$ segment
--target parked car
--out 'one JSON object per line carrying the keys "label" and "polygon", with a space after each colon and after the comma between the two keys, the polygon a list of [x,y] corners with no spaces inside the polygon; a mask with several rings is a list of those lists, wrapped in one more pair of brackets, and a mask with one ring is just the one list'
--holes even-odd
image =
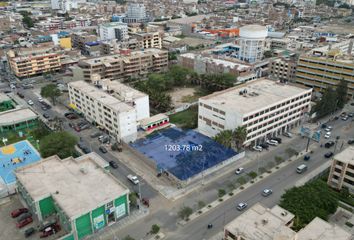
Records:
{"label": "parked car", "polygon": [[253,150],[257,151],[262,152],[262,150],[263,150],[261,146],[257,145],[258,146],[254,146],[253,149]]}
{"label": "parked car", "polygon": [[340,118],[344,121],[347,121],[348,120],[348,116],[347,116]]}
{"label": "parked car", "polygon": [[335,154],[332,152],[327,152],[324,156],[325,158],[329,158],[333,156]]}
{"label": "parked car", "polygon": [[236,175],[239,175],[243,173],[244,172],[244,168],[242,167],[238,168],[237,168],[235,172]]}
{"label": "parked car", "polygon": [[32,217],[29,217],[25,219],[20,222],[19,222],[16,224],[17,228],[21,228],[33,222],[33,221]]}
{"label": "parked car", "polygon": [[304,158],[305,162],[306,161],[310,160],[310,155],[305,155]]}
{"label": "parked car", "polygon": [[17,92],[17,94],[20,98],[24,98],[24,97],[23,93],[19,92]]}
{"label": "parked car", "polygon": [[48,113],[44,113],[43,116],[46,120],[47,119],[51,117],[50,116]]}
{"label": "parked car", "polygon": [[17,218],[17,221],[20,222],[29,217],[32,217],[32,214],[30,212],[26,212],[28,213],[25,213],[21,215]]}
{"label": "parked car", "polygon": [[26,208],[18,208],[20,209],[13,210],[11,213],[11,217],[14,218],[18,217],[19,216],[24,213],[27,213],[28,211],[28,209]]}
{"label": "parked car", "polygon": [[289,138],[292,138],[292,134],[289,132],[284,132],[283,135]]}
{"label": "parked car", "polygon": [[274,137],[270,139],[273,140],[277,141],[277,143],[281,144],[282,143],[282,139],[278,137]]}
{"label": "parked car", "polygon": [[266,140],[266,143],[273,146],[277,146],[278,144],[279,143],[275,140]]}
{"label": "parked car", "polygon": [[32,100],[29,100],[27,101],[28,105],[32,106],[34,104]]}
{"label": "parked car", "polygon": [[245,207],[246,209],[248,205],[247,204],[247,203],[242,202],[237,205],[237,210],[241,211],[245,209]]}
{"label": "parked car", "polygon": [[77,125],[79,126],[81,130],[89,129],[90,127],[90,125],[88,124],[85,124],[81,125]]}
{"label": "parked car", "polygon": [[45,238],[51,235],[55,234],[61,230],[61,228],[59,224],[53,224],[53,225],[48,227],[43,230],[41,236],[40,234],[40,238]]}
{"label": "parked car", "polygon": [[349,145],[354,144],[354,139],[349,139],[351,140],[347,140],[349,141],[347,142]]}
{"label": "parked car", "polygon": [[32,227],[27,229],[24,231],[24,235],[26,239],[27,238],[30,236],[36,231],[35,228]]}
{"label": "parked car", "polygon": [[335,145],[335,142],[334,141],[330,141],[325,143],[325,148],[329,148]]}
{"label": "parked car", "polygon": [[327,132],[324,136],[325,139],[329,139],[331,135],[331,132]]}
{"label": "parked car", "polygon": [[269,149],[269,145],[266,143],[261,143],[260,146],[264,149],[268,150]]}
{"label": "parked car", "polygon": [[46,106],[41,106],[41,108],[43,111],[47,111],[48,110]]}
{"label": "parked car", "polygon": [[78,117],[76,114],[72,113],[65,113],[64,116],[69,119],[71,120],[79,118]]}
{"label": "parked car", "polygon": [[109,161],[109,165],[113,168],[115,169],[118,168],[118,164],[114,161]]}
{"label": "parked car", "polygon": [[43,102],[44,101],[42,97],[38,97],[38,101],[41,102]]}
{"label": "parked car", "polygon": [[81,128],[80,127],[76,125],[76,126],[73,127],[75,131],[80,132],[81,130]]}
{"label": "parked car", "polygon": [[262,192],[262,196],[266,197],[272,194],[273,193],[271,189],[264,189]]}
{"label": "parked car", "polygon": [[105,136],[99,139],[99,141],[103,144],[105,144],[109,142],[109,136]]}
{"label": "parked car", "polygon": [[100,146],[99,149],[102,153],[107,153],[108,152],[106,148],[104,146]]}
{"label": "parked car", "polygon": [[82,149],[83,153],[87,154],[91,152],[91,150],[87,147],[83,147]]}
{"label": "parked car", "polygon": [[353,117],[354,115],[354,113],[350,113],[349,112],[348,117]]}
{"label": "parked car", "polygon": [[96,133],[92,133],[90,136],[91,138],[95,138],[102,135],[101,134],[100,132],[94,132]]}

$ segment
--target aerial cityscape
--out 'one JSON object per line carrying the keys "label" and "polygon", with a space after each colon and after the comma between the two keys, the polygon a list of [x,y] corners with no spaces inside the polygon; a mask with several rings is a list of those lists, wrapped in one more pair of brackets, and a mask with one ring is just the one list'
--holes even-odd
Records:
{"label": "aerial cityscape", "polygon": [[354,240],[354,0],[19,0],[0,0],[0,240],[159,240]]}

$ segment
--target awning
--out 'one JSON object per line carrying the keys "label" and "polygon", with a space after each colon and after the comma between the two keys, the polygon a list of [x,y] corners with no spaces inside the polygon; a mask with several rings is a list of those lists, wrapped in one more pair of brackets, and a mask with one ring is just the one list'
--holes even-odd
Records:
{"label": "awning", "polygon": [[71,104],[70,102],[69,107],[73,109],[77,109],[76,105],[72,103]]}

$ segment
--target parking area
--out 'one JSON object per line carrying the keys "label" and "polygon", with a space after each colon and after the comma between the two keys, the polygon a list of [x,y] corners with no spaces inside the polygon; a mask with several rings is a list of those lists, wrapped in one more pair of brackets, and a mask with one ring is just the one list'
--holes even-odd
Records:
{"label": "parking area", "polygon": [[[0,217],[1,221],[0,228],[0,239],[9,240],[20,240],[27,239],[31,240],[40,239],[41,232],[38,231],[40,225],[36,217],[32,215],[33,222],[30,223],[21,228],[17,228],[16,224],[17,224],[19,219],[21,215],[16,218],[11,218],[11,212],[15,210],[24,207],[19,199],[18,195],[11,196],[9,201],[0,205]],[[25,238],[25,231],[31,228],[35,228],[35,232],[31,235]],[[52,240],[58,238],[58,235],[52,235],[45,238],[44,239]],[[57,233],[61,235],[61,232]]]}

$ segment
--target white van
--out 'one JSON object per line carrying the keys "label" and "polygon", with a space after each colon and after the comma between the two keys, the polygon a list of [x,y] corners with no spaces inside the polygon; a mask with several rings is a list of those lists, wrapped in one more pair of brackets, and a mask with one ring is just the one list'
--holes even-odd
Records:
{"label": "white van", "polygon": [[301,164],[301,165],[297,167],[296,172],[300,174],[306,171],[307,170],[307,166],[305,164]]}

